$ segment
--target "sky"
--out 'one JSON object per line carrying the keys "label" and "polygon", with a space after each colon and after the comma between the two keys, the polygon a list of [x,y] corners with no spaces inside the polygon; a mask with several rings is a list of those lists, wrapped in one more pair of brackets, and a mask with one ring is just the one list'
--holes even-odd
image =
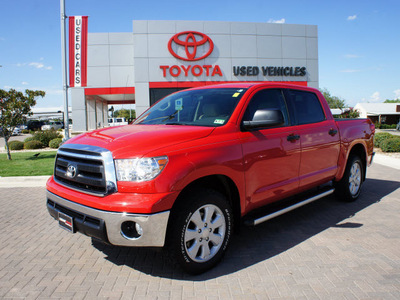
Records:
{"label": "sky", "polygon": [[[400,0],[394,0],[327,0],[323,1],[261,0],[232,1],[218,0],[187,1],[161,0],[142,1],[130,0],[66,0],[66,16],[83,15],[89,16],[89,32],[132,32],[132,20],[187,20],[249,22],[275,22],[280,23],[318,25],[319,66],[319,88],[327,88],[332,95],[343,98],[350,107],[359,102],[381,103],[387,99],[400,99],[400,25],[398,18],[400,11]],[[63,107],[60,17],[60,0],[0,0],[0,89],[7,90],[11,88],[23,91],[27,89],[42,90],[46,92],[46,96],[38,101],[36,107]]]}

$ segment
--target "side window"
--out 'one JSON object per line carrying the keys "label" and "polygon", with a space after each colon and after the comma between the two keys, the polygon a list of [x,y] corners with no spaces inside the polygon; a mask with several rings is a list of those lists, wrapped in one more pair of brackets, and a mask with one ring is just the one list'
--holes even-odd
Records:
{"label": "side window", "polygon": [[285,100],[282,91],[279,89],[265,89],[258,92],[252,97],[244,115],[243,121],[249,121],[253,120],[254,115],[257,110],[262,109],[277,109],[281,110],[282,114],[283,114],[285,123],[284,126],[288,126],[289,122],[288,114]]}
{"label": "side window", "polygon": [[298,124],[304,124],[315,123],[320,122],[325,120],[325,116],[319,100],[315,93],[296,90],[288,90],[289,93],[292,99],[293,104],[294,108],[294,112],[296,116]]}

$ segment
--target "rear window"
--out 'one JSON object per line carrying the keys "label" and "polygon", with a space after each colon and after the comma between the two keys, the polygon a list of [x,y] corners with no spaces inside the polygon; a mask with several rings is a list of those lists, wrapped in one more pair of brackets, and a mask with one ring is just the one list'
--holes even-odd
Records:
{"label": "rear window", "polygon": [[316,94],[310,92],[295,90],[288,90],[291,97],[294,108],[294,111],[296,118],[298,124],[305,124],[322,122],[326,119],[322,108],[319,100]]}

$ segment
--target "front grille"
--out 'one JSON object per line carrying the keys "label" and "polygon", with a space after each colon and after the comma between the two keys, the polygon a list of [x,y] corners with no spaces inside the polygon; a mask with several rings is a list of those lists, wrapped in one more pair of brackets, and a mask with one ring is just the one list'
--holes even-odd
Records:
{"label": "front grille", "polygon": [[[111,179],[107,178],[107,174],[111,177],[115,177],[115,172],[111,166],[112,170],[107,172],[106,165],[111,165],[105,161],[105,157],[110,157],[111,153],[102,148],[76,145],[65,145],[59,149],[55,160],[54,179],[59,183],[66,186],[86,193],[98,195],[104,195],[116,190],[116,183]],[[101,152],[89,151],[87,149],[99,150],[103,152],[108,152],[109,155],[103,156]],[[78,148],[86,148],[83,150]]]}

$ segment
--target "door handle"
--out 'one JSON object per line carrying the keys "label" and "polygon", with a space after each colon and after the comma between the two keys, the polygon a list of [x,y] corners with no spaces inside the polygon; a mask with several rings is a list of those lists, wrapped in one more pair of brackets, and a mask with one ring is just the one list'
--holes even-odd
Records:
{"label": "door handle", "polygon": [[287,137],[287,141],[294,142],[300,139],[300,136],[298,135],[292,134],[288,136]]}
{"label": "door handle", "polygon": [[337,134],[339,132],[335,129],[330,129],[329,134],[329,135],[333,136]]}

